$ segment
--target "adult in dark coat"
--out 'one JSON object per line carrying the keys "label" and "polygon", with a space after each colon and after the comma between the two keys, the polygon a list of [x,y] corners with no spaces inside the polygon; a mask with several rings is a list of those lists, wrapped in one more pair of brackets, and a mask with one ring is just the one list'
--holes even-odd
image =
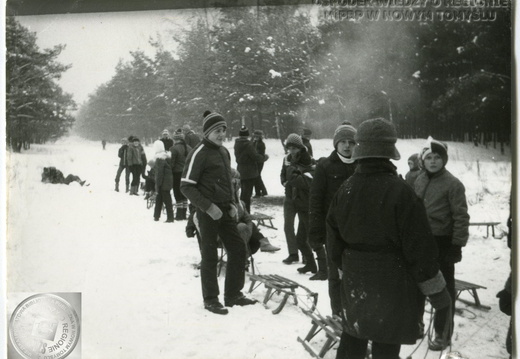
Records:
{"label": "adult in dark coat", "polygon": [[200,142],[201,141],[201,137],[193,131],[189,125],[185,124],[182,129],[184,134],[186,144],[192,148],[192,149],[196,147]]}
{"label": "adult in dark coat", "polygon": [[309,156],[313,157],[313,150],[312,146],[310,142],[311,134],[312,136],[312,132],[311,130],[307,128],[303,128],[301,137],[304,145],[307,149],[307,152],[311,155]]}
{"label": "adult in dark coat", "polygon": [[128,148],[126,154],[126,162],[132,175],[131,187],[129,195],[138,195],[138,190],[140,181],[140,177],[144,168],[146,167],[146,162],[143,162],[143,152],[139,139],[133,136],[129,136],[129,141],[131,144]]}
{"label": "adult in dark coat", "polygon": [[327,238],[331,259],[343,271],[342,281],[343,331],[336,358],[365,358],[368,341],[372,340],[372,358],[398,359],[401,344],[415,344],[419,331],[418,290],[428,296],[432,305],[436,310],[450,306],[451,299],[436,259],[438,250],[430,229],[424,205],[407,183],[399,177],[390,159],[398,160],[400,156],[395,146],[397,136],[394,124],[382,119],[364,121],[359,127],[355,138],[357,143],[352,158],[358,161],[356,171],[339,189],[331,204],[327,217],[327,225],[331,235]]}
{"label": "adult in dark coat", "polygon": [[169,149],[171,153],[171,162],[173,177],[173,191],[176,203],[176,220],[185,220],[188,205],[186,197],[182,193],[180,189],[180,185],[183,171],[187,155],[193,149],[185,143],[183,134],[181,128],[175,132],[173,137],[174,145]]}
{"label": "adult in dark coat", "polygon": [[166,209],[167,217],[166,223],[174,222],[172,200],[170,193],[173,186],[173,177],[170,162],[170,152],[165,150],[163,141],[154,141],[153,147],[155,154],[154,158],[155,162],[154,168],[155,174],[155,181],[156,201],[154,211],[154,220],[158,221],[161,214],[163,203]]}
{"label": "adult in dark coat", "polygon": [[161,137],[160,141],[163,142],[165,149],[168,150],[173,146],[173,140],[170,136],[170,134],[168,130],[166,129],[164,129],[162,133],[162,137]]}
{"label": "adult in dark coat", "polygon": [[240,199],[245,203],[248,213],[251,213],[251,198],[255,182],[259,174],[258,170],[257,163],[266,161],[269,156],[257,153],[252,143],[249,139],[249,130],[243,125],[239,132],[239,136],[235,141],[234,149],[235,159],[237,163],[237,169],[241,177],[241,194]]}
{"label": "adult in dark coat", "polygon": [[[258,177],[256,178],[254,187],[255,191],[255,197],[259,197],[268,195],[267,190],[261,176],[265,161],[257,162],[258,173]],[[254,130],[253,137],[252,141],[256,151],[258,154],[265,155],[266,153],[266,147],[263,141],[263,131],[259,130]]]}
{"label": "adult in dark coat", "polygon": [[126,162],[126,153],[128,149],[128,141],[125,137],[121,141],[121,146],[118,151],[118,156],[120,159],[118,168],[115,179],[115,191],[119,191],[119,185],[121,173],[125,170],[125,176],[126,192],[130,191],[129,190],[129,185],[130,171]]}
{"label": "adult in dark coat", "polygon": [[332,313],[338,315],[341,313],[341,296],[340,288],[341,282],[338,268],[330,260],[328,264],[325,249],[327,232],[326,229],[326,216],[331,202],[340,185],[353,174],[355,169],[355,162],[351,157],[355,142],[354,137],[356,133],[356,129],[349,125],[341,125],[336,130],[333,137],[334,151],[327,157],[322,158],[318,161],[310,193],[309,216],[309,244],[316,254],[318,265],[318,272],[309,279],[314,280],[329,280],[329,293],[331,304]]}

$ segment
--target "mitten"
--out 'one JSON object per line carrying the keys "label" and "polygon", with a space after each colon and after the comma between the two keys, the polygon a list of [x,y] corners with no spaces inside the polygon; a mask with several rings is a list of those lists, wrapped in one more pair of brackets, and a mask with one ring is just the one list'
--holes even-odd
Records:
{"label": "mitten", "polygon": [[185,229],[186,235],[188,238],[192,238],[195,237],[195,233],[196,233],[195,227],[191,226],[187,226]]}
{"label": "mitten", "polygon": [[451,298],[449,293],[447,290],[445,286],[444,289],[437,293],[429,295],[429,300],[433,308],[437,310],[445,308],[451,305]]}
{"label": "mitten", "polygon": [[448,251],[445,257],[445,261],[448,263],[457,263],[461,261],[462,257],[462,247],[457,245],[452,244],[448,250]]}
{"label": "mitten", "polygon": [[212,203],[206,212],[213,220],[219,220],[222,216],[223,214],[219,207]]}
{"label": "mitten", "polygon": [[499,298],[499,307],[502,312],[507,315],[511,316],[512,314],[512,294],[505,289],[504,289],[497,293],[496,297]]}

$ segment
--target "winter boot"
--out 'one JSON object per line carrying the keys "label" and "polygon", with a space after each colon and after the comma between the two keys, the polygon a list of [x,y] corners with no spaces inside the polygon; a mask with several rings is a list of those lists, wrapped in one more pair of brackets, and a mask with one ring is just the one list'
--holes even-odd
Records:
{"label": "winter boot", "polygon": [[228,314],[228,309],[223,306],[218,300],[213,300],[215,301],[209,301],[204,303],[204,308],[209,311],[216,314],[220,314],[223,315]]}
{"label": "winter boot", "polygon": [[119,183],[115,183],[115,191],[118,192],[119,192]]}
{"label": "winter boot", "polygon": [[295,263],[299,261],[299,255],[297,254],[290,254],[287,258],[283,260],[283,263],[288,264],[290,264]]}
{"label": "winter boot", "polygon": [[137,197],[138,193],[138,186],[131,186],[130,193],[130,195],[136,195]]}
{"label": "winter boot", "polygon": [[130,192],[129,191],[129,186],[127,183],[126,188],[125,194],[126,193]]}
{"label": "winter boot", "polygon": [[305,253],[306,262],[305,266],[301,267],[297,269],[298,272],[303,274],[309,272],[313,273],[317,273],[317,267],[311,250],[309,248],[309,253]]}
{"label": "winter boot", "polygon": [[435,339],[431,342],[429,344],[429,349],[433,351],[441,351],[445,350],[448,346],[451,346],[451,341],[448,339],[444,339],[442,335],[441,335],[437,333],[435,335]]}
{"label": "winter boot", "polygon": [[248,298],[243,295],[240,295],[234,298],[225,298],[225,306],[228,307],[232,307],[236,305],[241,306],[253,305],[257,303],[258,302],[257,300]]}
{"label": "winter boot", "polygon": [[262,252],[274,252],[280,250],[280,248],[278,247],[276,247],[270,244],[269,240],[267,238],[263,238],[259,240],[260,244],[260,248]]}
{"label": "winter boot", "polygon": [[328,278],[328,273],[326,255],[325,249],[322,246],[320,249],[316,250],[316,256],[318,267],[318,272],[314,275],[309,278],[311,280],[327,280]]}
{"label": "winter boot", "polygon": [[186,220],[186,208],[179,208],[178,206],[176,213],[176,220]]}

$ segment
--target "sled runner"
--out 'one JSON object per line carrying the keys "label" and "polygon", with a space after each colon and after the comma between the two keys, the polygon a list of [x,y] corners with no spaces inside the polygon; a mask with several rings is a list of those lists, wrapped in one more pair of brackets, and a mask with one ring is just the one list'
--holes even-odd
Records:
{"label": "sled runner", "polygon": [[[259,275],[251,274],[250,276],[251,284],[249,290],[249,294],[261,284],[264,284],[267,289],[267,292],[264,298],[263,303],[264,305],[271,299],[274,294],[283,294],[283,298],[278,307],[273,310],[272,313],[276,314],[280,313],[291,296],[296,306],[298,303],[298,295],[296,291],[299,288],[303,289],[307,297],[311,299],[311,306],[309,310],[311,312],[315,310],[318,298],[318,293],[313,292],[307,288],[294,281],[278,275]],[[259,283],[255,286],[258,281]]]}
{"label": "sled runner", "polygon": [[[302,311],[311,318],[311,328],[304,340],[300,337],[296,338],[314,358],[323,358],[328,351],[337,343],[340,341],[342,331],[341,318],[336,316],[332,317],[328,316],[324,317],[317,313],[315,313],[305,310]],[[311,341],[319,332],[324,332],[326,339],[324,343],[318,351],[311,343]]]}
{"label": "sled runner", "polygon": [[486,226],[486,236],[483,238],[488,238],[489,236],[489,230],[491,227],[493,239],[494,238],[496,238],[495,235],[495,226],[501,223],[499,222],[476,222],[468,224],[471,226]]}
{"label": "sled runner", "polygon": [[253,213],[252,215],[251,213],[252,220],[256,220],[257,222],[257,226],[263,226],[277,230],[277,229],[273,224],[271,220],[275,218],[262,213]]}
{"label": "sled runner", "polygon": [[[455,279],[455,289],[457,294],[456,299],[470,305],[474,306],[478,308],[487,310],[491,309],[490,307],[485,305],[481,304],[480,300],[478,296],[477,289],[488,289],[480,285]],[[468,291],[473,298],[475,303],[469,302],[466,300],[458,298],[463,291]]]}

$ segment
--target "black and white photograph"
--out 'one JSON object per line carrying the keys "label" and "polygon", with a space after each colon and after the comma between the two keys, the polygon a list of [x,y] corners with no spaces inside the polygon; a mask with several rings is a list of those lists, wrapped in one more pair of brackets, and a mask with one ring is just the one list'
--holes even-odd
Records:
{"label": "black and white photograph", "polygon": [[516,233],[516,86],[514,66],[514,2],[510,0],[304,0],[108,1],[6,0],[5,5],[5,241],[4,245],[5,345],[1,352],[8,358],[243,359],[313,358],[334,359],[515,359]]}

